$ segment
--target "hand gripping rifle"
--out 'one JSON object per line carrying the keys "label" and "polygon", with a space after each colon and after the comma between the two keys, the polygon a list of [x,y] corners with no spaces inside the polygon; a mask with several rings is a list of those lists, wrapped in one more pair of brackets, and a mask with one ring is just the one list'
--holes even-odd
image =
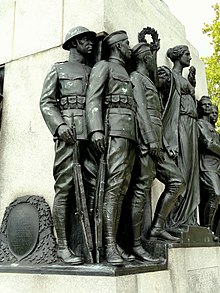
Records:
{"label": "hand gripping rifle", "polygon": [[99,165],[99,167],[97,177],[97,181],[95,197],[94,216],[94,228],[95,248],[95,253],[96,263],[100,263],[100,251],[102,248],[102,240],[103,218],[103,206],[105,186],[106,164],[107,140],[108,142],[109,121],[109,109],[107,109],[105,119],[105,137],[104,141],[105,145],[105,152],[101,154]]}
{"label": "hand gripping rifle", "polygon": [[[88,213],[86,202],[85,192],[83,183],[82,176],[81,166],[78,161],[78,149],[77,140],[73,145],[73,176],[75,192],[76,204],[76,215],[78,215],[80,224],[81,226],[83,241],[84,248],[85,252],[86,260],[87,263],[93,263],[93,259],[92,255],[93,245],[91,230],[90,225]],[[76,137],[76,129],[74,121],[74,114],[72,117],[72,128],[75,139]]]}

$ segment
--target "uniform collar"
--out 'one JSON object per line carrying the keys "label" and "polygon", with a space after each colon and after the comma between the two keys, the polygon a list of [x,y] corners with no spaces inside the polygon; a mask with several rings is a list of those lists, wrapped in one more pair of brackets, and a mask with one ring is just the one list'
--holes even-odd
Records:
{"label": "uniform collar", "polygon": [[109,59],[109,61],[114,62],[112,63],[117,63],[123,66],[124,68],[125,64],[125,61],[122,59],[118,57],[114,57],[112,55]]}

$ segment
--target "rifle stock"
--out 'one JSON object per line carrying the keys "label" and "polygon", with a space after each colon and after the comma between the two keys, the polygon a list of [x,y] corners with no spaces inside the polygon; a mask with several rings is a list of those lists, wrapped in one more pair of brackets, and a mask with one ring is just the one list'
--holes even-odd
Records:
{"label": "rifle stock", "polygon": [[[97,181],[95,197],[94,218],[94,228],[95,248],[95,252],[96,262],[100,264],[100,251],[102,248],[102,242],[103,234],[102,236],[103,224],[103,204],[104,198],[106,170],[106,150],[103,154],[102,152],[100,159],[98,172],[97,177]],[[105,120],[105,149],[107,149],[107,145],[109,126],[109,119],[108,121],[109,110],[107,109]]]}
{"label": "rifle stock", "polygon": [[[78,150],[77,141],[76,141],[73,146],[73,176],[75,192],[76,204],[76,214],[78,215],[80,224],[81,226],[83,239],[83,243],[85,248],[86,260],[89,263],[93,263],[93,259],[92,255],[93,245],[91,230],[89,220],[88,212],[86,203],[86,199],[82,176],[81,166],[78,161]],[[74,115],[72,118],[72,128],[74,135],[75,139],[76,137],[76,130],[74,120]]]}
{"label": "rifle stock", "polygon": [[98,178],[95,199],[95,203],[94,220],[94,224],[95,244],[95,248],[96,262],[100,264],[100,251],[102,248],[102,219],[103,209],[104,191],[105,179],[106,163],[104,159],[104,154],[102,154],[100,160],[98,175],[97,180]]}

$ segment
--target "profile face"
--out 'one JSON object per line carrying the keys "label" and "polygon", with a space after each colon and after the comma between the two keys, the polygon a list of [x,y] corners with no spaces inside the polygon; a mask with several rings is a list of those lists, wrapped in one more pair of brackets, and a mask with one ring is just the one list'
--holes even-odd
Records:
{"label": "profile face", "polygon": [[144,57],[143,57],[147,66],[147,67],[149,70],[153,70],[154,66],[153,57],[153,55],[149,47],[149,50],[146,51]]}
{"label": "profile face", "polygon": [[179,60],[183,67],[187,67],[190,66],[190,62],[192,58],[191,57],[189,50],[185,50],[182,55],[179,59]]}
{"label": "profile face", "polygon": [[204,99],[200,102],[200,106],[199,106],[203,115],[207,115],[211,114],[212,108],[212,104],[210,100],[208,99]]}
{"label": "profile face", "polygon": [[121,50],[120,48],[122,56],[126,58],[126,59],[130,59],[131,55],[131,50],[130,48],[128,39],[121,41]]}
{"label": "profile face", "polygon": [[83,35],[83,36],[76,39],[76,47],[77,51],[83,55],[90,54],[92,53],[93,46],[93,42],[90,36],[88,35]]}
{"label": "profile face", "polygon": [[210,117],[210,121],[213,125],[214,124],[217,122],[218,118],[218,108],[214,105],[212,105]]}

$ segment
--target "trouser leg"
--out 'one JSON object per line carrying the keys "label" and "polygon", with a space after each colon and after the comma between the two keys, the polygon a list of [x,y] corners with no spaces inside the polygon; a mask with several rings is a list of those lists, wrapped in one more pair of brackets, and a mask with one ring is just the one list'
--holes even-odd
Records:
{"label": "trouser leg", "polygon": [[150,190],[152,182],[156,175],[155,163],[153,159],[149,155],[141,156],[138,155],[136,159],[135,168],[135,173],[134,171],[135,176],[134,183],[131,189],[132,191],[131,213],[132,215],[132,228],[134,240],[133,241],[133,252],[137,258],[146,261],[153,263],[159,263],[160,261],[159,259],[152,256],[143,248],[142,243],[142,238],[143,216],[144,210],[146,211],[145,207],[146,201],[150,196]]}
{"label": "trouser leg", "polygon": [[86,156],[84,162],[84,176],[85,188],[87,204],[88,211],[91,229],[92,235],[94,240],[94,212],[95,214],[94,208],[98,208],[100,207],[95,207],[95,199],[97,183],[97,179],[99,164],[100,154],[94,150],[91,144],[87,147]]}
{"label": "trouser leg", "polygon": [[77,256],[73,253],[69,247],[68,242],[69,239],[67,229],[67,225],[69,217],[68,208],[68,201],[70,194],[73,190],[73,168],[72,153],[73,149],[72,146],[67,144],[63,141],[56,141],[55,148],[54,174],[55,183],[54,187],[55,191],[55,195],[53,209],[53,219],[58,241],[58,256],[66,262],[76,264],[82,263],[82,259],[81,256]]}
{"label": "trouser leg", "polygon": [[145,189],[145,192],[143,192],[139,193],[136,189],[132,202],[132,227],[134,240],[133,245],[133,252],[135,256],[139,259],[153,263],[159,263],[160,261],[159,259],[152,256],[143,248],[142,243],[142,229],[143,213],[146,200],[146,193],[150,193],[150,189]]}
{"label": "trouser leg", "polygon": [[212,230],[213,230],[214,221],[216,212],[218,208],[218,206],[220,202],[220,180],[219,175],[215,172],[210,172],[206,171],[208,172],[201,172],[200,174],[201,186],[201,190],[203,190],[203,195],[207,197],[207,201],[204,208],[204,211],[202,212],[204,225],[208,227]]}
{"label": "trouser leg", "polygon": [[66,194],[58,194],[60,195],[56,195],[53,208],[53,217],[54,225],[56,232],[57,236],[58,246],[57,256],[67,263],[77,264],[81,264],[83,261],[81,256],[76,256],[73,251],[69,248],[68,239],[67,227],[68,217],[68,211],[66,202]]}
{"label": "trouser leg", "polygon": [[133,230],[134,240],[141,238],[142,233],[143,219],[144,219],[143,215],[144,211],[148,210],[150,209],[145,207],[145,204],[151,202],[149,199],[151,196],[150,192],[151,186],[153,181],[156,176],[156,170],[155,163],[151,156],[147,155],[143,156],[137,155],[135,165],[134,175],[135,177],[133,185],[131,189],[132,195],[131,214],[132,212],[132,226]]}
{"label": "trouser leg", "polygon": [[67,231],[66,227],[67,219],[67,207],[66,202],[60,202],[59,205],[56,203],[54,203],[53,210],[53,221],[57,236],[59,250],[67,246]]}
{"label": "trouser leg", "polygon": [[115,194],[111,192],[107,192],[106,194],[105,192],[105,198],[103,210],[104,214],[104,230],[105,242],[106,246],[114,246],[116,242],[116,224],[117,206],[116,208],[117,200]]}
{"label": "trouser leg", "polygon": [[[121,264],[123,261],[119,254],[117,250],[116,237],[119,222],[121,214],[122,203],[125,195],[127,191],[131,176],[131,172],[133,167],[135,155],[134,145],[132,141],[124,138],[120,138],[110,137],[108,144],[107,158],[106,187],[105,193],[103,210],[104,230],[104,236],[106,248],[106,260],[114,265]],[[116,150],[122,150],[117,152]]]}
{"label": "trouser leg", "polygon": [[165,184],[165,188],[158,201],[156,208],[152,227],[150,235],[154,237],[158,237],[166,240],[175,241],[179,241],[179,238],[173,236],[166,231],[165,230],[165,223],[179,196],[185,189],[185,183],[183,178],[181,175],[180,171],[173,161],[166,155],[165,157],[165,161],[157,166],[157,177],[161,182]]}
{"label": "trouser leg", "polygon": [[[133,231],[134,241],[141,238],[142,233],[142,229],[143,213],[146,200],[146,196],[145,194],[151,190],[148,190],[150,189],[146,190],[140,194],[138,194],[137,190],[135,193],[135,200],[136,201],[132,200],[132,227]],[[139,199],[138,197],[139,195]]]}
{"label": "trouser leg", "polygon": [[204,225],[208,227],[212,230],[213,230],[214,221],[217,209],[220,201],[220,197],[215,194],[213,195],[211,195],[210,198],[207,203],[204,210]]}
{"label": "trouser leg", "polygon": [[[203,196],[206,196],[208,200],[207,199],[206,203],[204,207],[204,211],[201,213],[203,216],[203,222],[204,226],[209,227],[213,232],[213,234],[216,232],[215,229],[214,224],[215,218],[218,208],[220,201],[220,181],[219,174],[215,172],[217,170],[212,170],[214,171],[201,172],[200,174],[201,190],[203,190]],[[213,235],[213,241],[219,241],[219,239],[217,236]]]}

